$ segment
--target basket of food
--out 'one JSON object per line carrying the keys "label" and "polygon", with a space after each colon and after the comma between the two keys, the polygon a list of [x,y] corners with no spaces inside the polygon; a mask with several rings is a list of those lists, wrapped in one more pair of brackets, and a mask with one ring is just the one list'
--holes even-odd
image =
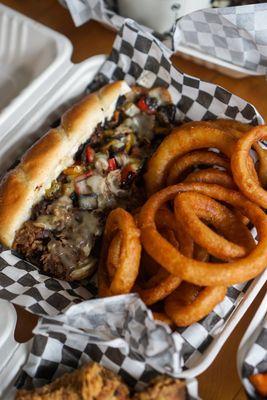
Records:
{"label": "basket of food", "polygon": [[[190,381],[208,367],[266,280],[266,263],[267,217],[263,210],[266,206],[264,183],[266,172],[265,142],[266,128],[262,118],[252,105],[222,88],[187,75],[174,68],[170,60],[170,53],[160,41],[132,21],[127,21],[117,36],[110,57],[97,56],[69,69],[5,136],[0,137],[1,151],[0,239],[3,247],[0,256],[0,297],[39,316],[28,358],[17,380],[18,398],[40,395],[65,386],[65,382],[83,382],[109,373],[94,364],[70,376],[63,375],[93,361],[119,374],[132,389],[141,390],[158,374],[187,380],[189,395],[196,398],[197,394],[190,394]],[[45,388],[29,395],[25,390],[41,386]],[[167,387],[174,385],[178,393],[178,383],[170,379]],[[118,389],[118,380],[112,374],[111,379]]]}

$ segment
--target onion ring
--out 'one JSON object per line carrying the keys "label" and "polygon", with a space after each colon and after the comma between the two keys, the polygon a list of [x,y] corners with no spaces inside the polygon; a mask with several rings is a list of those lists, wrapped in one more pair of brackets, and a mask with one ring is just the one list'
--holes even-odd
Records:
{"label": "onion ring", "polygon": [[168,325],[174,325],[173,321],[165,314],[167,313],[161,312],[153,312],[155,311],[152,312],[154,320],[156,320],[166,323]]}
{"label": "onion ring", "polygon": [[260,146],[259,143],[253,143],[253,148],[256,152],[258,157],[258,174],[261,185],[265,188],[267,187],[267,151]]}
{"label": "onion ring", "polygon": [[195,171],[188,175],[184,181],[185,182],[200,182],[217,184],[230,189],[234,189],[237,187],[236,186],[233,180],[229,174],[224,171],[219,170],[214,168],[207,168],[207,169]]}
{"label": "onion ring", "polygon": [[[226,207],[209,197],[200,193],[192,192],[185,192],[177,195],[174,202],[174,207],[176,219],[181,223],[194,242],[206,249],[208,253],[222,260],[231,260],[237,258],[243,257],[255,247],[255,243],[248,228],[240,221],[235,214]],[[220,236],[203,223],[202,220],[213,226],[217,231],[224,236]]]}
{"label": "onion ring", "polygon": [[173,162],[180,157],[193,150],[214,147],[218,149],[230,159],[234,148],[235,140],[231,135],[226,135],[224,131],[207,122],[200,122],[197,124],[191,124],[174,129],[169,136],[166,137],[151,158],[148,164],[148,168],[145,177],[146,186],[148,194],[154,193],[164,186],[165,178]]}
{"label": "onion ring", "polygon": [[[138,275],[141,251],[140,236],[140,232],[136,225],[132,216],[127,212],[121,208],[117,208],[108,215],[104,233],[102,251],[100,261],[98,279],[99,295],[102,296],[122,294],[130,292]],[[107,258],[110,264],[112,256],[116,257],[112,263],[115,268],[107,268]],[[109,254],[109,246],[112,241],[111,253]],[[119,257],[117,261],[118,253],[118,247],[119,249]],[[121,236],[118,232],[122,232]]]}
{"label": "onion ring", "polygon": [[[146,305],[151,305],[163,299],[175,290],[181,283],[181,279],[178,277],[168,273],[165,269],[160,269],[152,278],[148,280],[144,286],[136,285],[134,288]],[[163,237],[171,243],[174,247],[179,248],[181,252],[191,258],[193,251],[193,241],[184,230],[180,231],[178,225],[172,212],[165,208],[158,210],[156,218],[156,225],[163,235]],[[177,235],[179,238],[179,243],[177,240]]]}
{"label": "onion ring", "polygon": [[209,260],[209,255],[207,251],[207,250],[195,243],[194,244],[194,251],[193,258],[196,260],[206,262]]}
{"label": "onion ring", "polygon": [[[139,218],[139,226],[141,230],[141,241],[146,251],[163,267],[171,273],[178,276],[182,279],[200,286],[226,286],[237,283],[246,281],[253,278],[263,271],[267,264],[267,217],[261,208],[247,199],[238,192],[216,185],[200,183],[180,184],[168,187],[150,197],[144,205],[141,210]],[[185,191],[196,191],[207,195],[219,201],[223,201],[238,209],[243,214],[249,218],[256,228],[258,233],[259,239],[258,245],[244,258],[236,260],[228,264],[222,263],[207,263],[194,260],[184,256],[161,236],[156,227],[155,222],[155,216],[158,209],[168,201],[173,200],[177,194]]]}
{"label": "onion ring", "polygon": [[231,159],[231,165],[234,179],[237,185],[242,192],[246,197],[262,207],[265,208],[267,207],[267,191],[261,187],[254,177],[250,174],[246,160],[249,156],[250,149],[254,143],[260,140],[267,138],[267,128],[264,126],[259,126],[252,129],[241,137],[237,142]]}
{"label": "onion ring", "polygon": [[[203,170],[195,171],[188,175],[184,182],[199,182],[217,184],[224,187],[231,189],[235,189],[237,188],[231,176],[226,173],[225,171],[221,171],[217,169],[212,168],[208,168]],[[240,212],[236,210],[234,212],[242,222],[246,225],[247,225],[249,221],[246,217],[242,216]]]}
{"label": "onion ring", "polygon": [[113,278],[116,272],[119,261],[120,252],[121,250],[122,236],[120,230],[112,239],[108,250],[107,261],[107,270],[110,278]]}
{"label": "onion ring", "polygon": [[192,166],[201,165],[206,165],[210,166],[215,165],[225,168],[228,172],[230,169],[230,164],[228,160],[214,152],[201,150],[199,151],[195,151],[187,154],[175,160],[171,166],[166,180],[167,185],[171,185],[179,182],[179,179],[182,174]]}
{"label": "onion ring", "polygon": [[[234,120],[226,119],[218,119],[211,121],[206,121],[207,124],[214,127],[214,126],[222,130],[227,134],[230,134],[235,140],[239,140],[243,135],[245,133],[252,129],[252,125],[251,125]],[[264,187],[267,186],[267,169],[266,152],[258,143],[254,143],[253,148],[256,152],[258,156],[259,162],[258,175],[254,167],[253,159],[250,157],[247,158],[248,168],[252,176],[258,181],[258,176],[259,175],[260,182]],[[199,124],[198,120],[193,122],[190,122],[185,124],[184,126],[194,126]]]}
{"label": "onion ring", "polygon": [[143,281],[144,279],[144,281],[153,277],[162,267],[158,264],[157,264],[155,260],[144,251],[144,249],[142,249],[140,265],[140,274]]}
{"label": "onion ring", "polygon": [[254,143],[253,145],[253,149],[256,151],[258,158],[258,174],[260,182],[264,189],[266,189],[267,187],[267,150],[263,149],[258,143]]}
{"label": "onion ring", "polygon": [[[160,229],[166,228],[170,229],[174,232],[176,237],[178,241],[178,246],[177,246],[182,254],[188,257],[192,257],[193,255],[194,245],[193,241],[186,231],[181,223],[177,220],[172,212],[166,207],[161,207],[163,208],[159,209],[156,215],[156,226]],[[174,244],[172,240],[168,240],[173,244]]]}
{"label": "onion ring", "polygon": [[[201,289],[199,288],[195,289],[193,285],[188,284],[186,281],[181,286],[169,296],[165,300],[165,312],[177,326],[183,327],[188,326],[198,321],[203,318],[212,311],[217,304],[223,300],[227,292],[227,288],[222,286],[208,287]],[[192,291],[197,291],[192,295]]]}
{"label": "onion ring", "polygon": [[[239,122],[240,121],[230,120],[219,119],[214,121],[214,124],[220,128],[224,128],[226,132],[231,134],[234,138],[238,140],[242,137],[244,133],[246,133],[252,129],[251,125]],[[265,188],[267,187],[267,151],[262,148],[258,143],[254,143],[252,147],[256,151],[258,158],[259,164],[258,169],[258,176],[257,176],[255,169],[250,166],[252,174],[258,182],[258,177],[259,175],[260,184]]]}
{"label": "onion ring", "polygon": [[139,295],[146,305],[151,305],[163,299],[175,290],[181,283],[181,279],[176,276],[174,276],[170,274],[167,274],[169,275],[161,280],[160,281],[158,276],[157,279],[158,282],[153,282],[154,286],[150,288],[140,288],[142,287],[136,285],[135,290]]}
{"label": "onion ring", "polygon": [[223,129],[227,132],[233,135],[237,139],[239,139],[242,135],[242,133],[245,133],[251,129],[253,127],[250,125],[236,120],[226,119],[217,119],[211,122],[218,127]]}

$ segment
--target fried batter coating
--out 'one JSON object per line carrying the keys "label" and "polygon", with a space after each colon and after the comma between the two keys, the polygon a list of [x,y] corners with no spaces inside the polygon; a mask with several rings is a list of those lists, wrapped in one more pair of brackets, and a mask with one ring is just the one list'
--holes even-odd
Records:
{"label": "fried batter coating", "polygon": [[168,399],[169,400],[186,400],[186,390],[185,383],[177,379],[175,379],[165,376],[160,376],[152,380],[147,389],[141,392],[134,395],[133,400],[164,400]]}
{"label": "fried batter coating", "polygon": [[129,400],[129,391],[127,387],[117,375],[96,363],[91,363],[71,373],[67,373],[50,384],[46,385],[41,388],[36,389],[32,391],[24,390],[19,390],[16,396],[16,400],[99,400]]}

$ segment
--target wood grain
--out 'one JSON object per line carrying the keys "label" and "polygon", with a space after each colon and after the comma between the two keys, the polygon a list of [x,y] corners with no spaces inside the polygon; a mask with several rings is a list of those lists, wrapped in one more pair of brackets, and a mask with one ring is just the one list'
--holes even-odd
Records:
{"label": "wood grain", "polygon": [[[73,45],[73,62],[78,63],[91,56],[98,54],[109,54],[115,37],[115,33],[94,22],[90,22],[76,29],[68,12],[68,11],[61,7],[56,0],[2,0],[2,3],[13,8],[30,17],[54,29],[68,37]],[[233,333],[228,339],[213,364],[202,374],[198,377],[201,397],[205,400],[245,400],[246,398],[237,374],[236,365],[236,352],[241,339],[249,323],[256,311],[267,289],[266,285],[254,302]],[[218,84],[226,88],[235,94],[254,104],[267,121],[267,104],[266,100],[267,84],[265,77],[247,77],[237,80],[193,63],[173,55],[173,62],[180,69],[187,73],[198,77],[204,80]],[[17,340],[24,341],[28,339],[36,322],[36,318],[20,308],[17,308],[19,318],[16,333]]]}

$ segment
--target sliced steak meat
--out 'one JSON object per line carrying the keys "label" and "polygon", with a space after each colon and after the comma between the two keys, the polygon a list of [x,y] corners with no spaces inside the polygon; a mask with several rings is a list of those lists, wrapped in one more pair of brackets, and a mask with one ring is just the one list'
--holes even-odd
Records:
{"label": "sliced steak meat", "polygon": [[42,253],[45,249],[45,240],[49,236],[49,232],[42,228],[35,226],[32,221],[28,221],[23,224],[21,229],[17,232],[15,237],[14,246],[15,250],[22,254],[24,256],[32,261],[38,259]]}
{"label": "sliced steak meat", "polygon": [[32,262],[38,264],[43,271],[61,279],[68,280],[73,280],[70,275],[75,272],[75,276],[83,276],[84,269],[89,276],[89,270],[93,270],[93,260],[90,255],[95,239],[95,235],[100,235],[102,229],[101,228],[98,217],[93,214],[74,208],[71,199],[65,196],[63,196],[50,204],[46,205],[46,213],[38,216],[36,220],[31,220],[24,223],[21,229],[17,232],[14,245],[14,248],[26,258]]}
{"label": "sliced steak meat", "polygon": [[59,255],[46,249],[46,252],[43,253],[40,260],[40,263],[42,267],[43,271],[51,275],[60,279],[68,280],[69,273],[69,269],[63,264],[61,259]]}
{"label": "sliced steak meat", "polygon": [[52,200],[44,199],[38,203],[33,207],[32,212],[31,219],[35,220],[38,216],[42,215],[46,215],[47,213],[47,208],[50,203],[51,205]]}

